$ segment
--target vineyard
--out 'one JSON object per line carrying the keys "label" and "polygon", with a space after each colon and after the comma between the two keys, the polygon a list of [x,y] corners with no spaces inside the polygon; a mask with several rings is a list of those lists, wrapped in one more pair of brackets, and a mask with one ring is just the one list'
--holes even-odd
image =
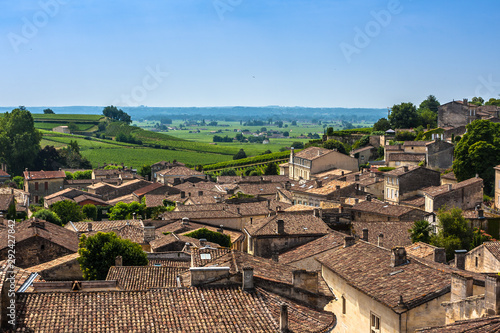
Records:
{"label": "vineyard", "polygon": [[287,150],[286,152],[281,152],[268,154],[252,157],[241,159],[223,162],[218,163],[209,165],[205,165],[203,168],[204,171],[215,171],[230,168],[247,166],[261,164],[266,162],[270,162],[278,160],[287,160],[290,154]]}

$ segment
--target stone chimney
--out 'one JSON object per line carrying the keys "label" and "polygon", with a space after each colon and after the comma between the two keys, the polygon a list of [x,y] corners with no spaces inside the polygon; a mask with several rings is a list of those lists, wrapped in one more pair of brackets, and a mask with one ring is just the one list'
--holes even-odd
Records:
{"label": "stone chimney", "polygon": [[144,226],[143,233],[144,231],[144,242],[147,243],[151,242],[152,241],[156,238],[155,231],[155,226]]}
{"label": "stone chimney", "polygon": [[357,198],[355,198],[354,201],[355,204],[358,204],[359,203],[359,199]]}
{"label": "stone chimney", "polygon": [[488,315],[495,315],[500,314],[500,277],[497,275],[493,276],[486,276],[485,285],[485,308]]}
{"label": "stone chimney", "polygon": [[359,174],[355,174],[354,178],[355,176],[355,181],[359,181],[360,179],[360,175]]}
{"label": "stone chimney", "polygon": [[407,263],[406,251],[404,247],[393,247],[391,253],[391,267],[397,267],[403,265]]}
{"label": "stone chimney", "polygon": [[199,242],[201,247],[205,247],[207,240],[208,239],[202,238],[198,240],[200,241]]}
{"label": "stone chimney", "polygon": [[313,216],[317,217],[322,218],[322,209],[318,208],[314,208],[313,211]]}
{"label": "stone chimney", "polygon": [[122,256],[117,256],[115,259],[115,266],[118,267],[123,266],[123,260]]}
{"label": "stone chimney", "polygon": [[89,222],[87,225],[87,232],[92,232],[92,223]]}
{"label": "stone chimney", "polygon": [[340,185],[337,185],[335,186],[336,190],[340,190],[341,186],[340,188]]}
{"label": "stone chimney", "polygon": [[198,191],[198,196],[203,196],[203,191],[199,190],[201,191]]}
{"label": "stone chimney", "polygon": [[372,197],[371,194],[367,194],[365,198],[367,202],[368,200],[369,202],[372,201]]}
{"label": "stone chimney", "polygon": [[181,224],[184,225],[189,225],[189,218],[187,217],[183,217],[182,220]]}
{"label": "stone chimney", "polygon": [[288,305],[284,303],[281,304],[280,319],[280,333],[288,333]]}
{"label": "stone chimney", "polygon": [[173,186],[178,185],[182,183],[180,178],[175,178],[174,177],[173,182],[172,184],[175,185]]}
{"label": "stone chimney", "polygon": [[383,233],[380,233],[378,236],[378,245],[379,247],[383,247],[383,243],[384,237]]}
{"label": "stone chimney", "polygon": [[277,251],[273,251],[272,256],[271,254],[271,259],[275,262],[279,262],[279,253]]}
{"label": "stone chimney", "polygon": [[344,171],[341,171],[341,176],[344,176]]}
{"label": "stone chimney", "polygon": [[317,188],[321,188],[322,186],[322,181],[320,180],[315,180],[314,187]]}
{"label": "stone chimney", "polygon": [[243,274],[242,283],[243,281],[242,289],[245,290],[252,290],[254,287],[254,282],[253,275],[254,271],[253,267],[243,267]]}
{"label": "stone chimney", "polygon": [[446,263],[446,253],[444,248],[435,248],[433,252],[433,261],[435,262],[442,263]]}
{"label": "stone chimney", "polygon": [[463,99],[463,104],[466,106],[468,106],[468,99],[466,98]]}
{"label": "stone chimney", "polygon": [[227,277],[229,274],[230,267],[209,266],[211,267],[190,267],[191,286],[195,286],[202,285],[205,283],[219,279],[225,276]]}
{"label": "stone chimney", "polygon": [[308,291],[312,293],[318,293],[318,273],[313,271],[314,272],[309,272],[303,269],[299,269],[301,270],[296,270],[292,271],[293,276],[292,277],[292,283],[294,288],[299,288]]}
{"label": "stone chimney", "polygon": [[284,234],[284,220],[280,219],[278,219],[276,223],[277,223],[277,233],[280,234]]}
{"label": "stone chimney", "polygon": [[450,301],[452,302],[462,300],[473,295],[473,278],[470,276],[465,277],[460,275],[456,273],[452,273],[451,282],[451,296]]}
{"label": "stone chimney", "polygon": [[180,198],[185,198],[186,194],[184,191],[181,191],[180,194]]}
{"label": "stone chimney", "polygon": [[345,236],[344,239],[344,248],[351,246],[355,244],[355,238],[352,236]]}
{"label": "stone chimney", "polygon": [[224,232],[223,225],[220,225],[218,229],[217,227],[217,232],[222,233]]}
{"label": "stone chimney", "polygon": [[467,250],[455,250],[455,267],[458,269],[465,270],[465,256],[467,252]]}
{"label": "stone chimney", "polygon": [[408,166],[403,166],[403,168],[404,172],[408,172],[409,168],[408,170]]}
{"label": "stone chimney", "polygon": [[363,228],[362,231],[362,235],[361,239],[367,242],[368,242],[368,230],[367,228]]}

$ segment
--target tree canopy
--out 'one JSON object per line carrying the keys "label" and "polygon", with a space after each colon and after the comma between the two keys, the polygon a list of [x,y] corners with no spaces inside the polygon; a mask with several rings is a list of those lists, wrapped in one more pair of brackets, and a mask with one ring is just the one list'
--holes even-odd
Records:
{"label": "tree canopy", "polygon": [[439,222],[440,229],[438,233],[432,236],[431,241],[432,245],[445,248],[446,252],[446,256],[448,260],[453,258],[455,250],[464,249],[469,250],[472,240],[473,232],[467,221],[462,214],[462,210],[458,208],[452,208],[449,212],[441,208],[437,215]]}
{"label": "tree canopy", "polygon": [[205,228],[202,228],[191,232],[187,234],[185,234],[185,236],[194,238],[199,239],[205,239],[210,242],[216,243],[224,247],[230,247],[231,245],[230,236],[226,234],[221,233],[212,231]]}
{"label": "tree canopy", "polygon": [[462,181],[474,177],[477,173],[484,181],[484,192],[489,195],[493,194],[494,172],[494,167],[500,163],[500,124],[491,122],[487,120],[477,120],[467,125],[467,131],[456,145],[454,154],[453,169],[458,181]]}
{"label": "tree canopy", "polygon": [[419,106],[419,109],[428,109],[432,111],[433,113],[437,114],[438,110],[438,108],[440,105],[439,101],[437,99],[434,95],[429,95],[424,101],[423,100]]}
{"label": "tree canopy", "polygon": [[54,212],[47,209],[43,209],[36,211],[33,215],[33,217],[41,219],[58,225],[62,225],[62,222],[58,215]]}
{"label": "tree canopy", "polygon": [[43,111],[44,114],[55,114],[54,111],[49,108],[45,109]]}
{"label": "tree canopy", "polygon": [[420,220],[415,222],[413,227],[409,230],[412,243],[421,242],[428,243],[430,242],[431,234],[431,226],[429,222],[425,220]]}
{"label": "tree canopy", "polygon": [[233,160],[236,160],[246,158],[247,156],[243,149],[241,149],[233,156]]}
{"label": "tree canopy", "polygon": [[323,148],[330,149],[335,149],[339,152],[347,155],[347,151],[344,145],[339,141],[334,139],[332,139],[325,141],[323,144]]}
{"label": "tree canopy", "polygon": [[121,256],[123,261],[123,266],[143,266],[148,264],[147,256],[139,244],[132,243],[130,240],[122,239],[113,232],[103,233],[99,231],[96,235],[88,237],[84,235],[81,235],[78,252],[80,256],[78,259],[83,274],[83,278],[89,280],[105,280],[110,267],[114,265],[117,256]]}
{"label": "tree canopy", "polygon": [[419,117],[417,113],[417,109],[413,103],[402,103],[393,106],[391,113],[389,116],[389,120],[392,128],[394,129],[401,128],[411,128],[419,126]]}
{"label": "tree canopy", "polygon": [[384,132],[391,128],[391,125],[389,121],[385,118],[381,118],[374,124],[373,129],[373,131],[382,131]]}
{"label": "tree canopy", "polygon": [[82,207],[75,202],[68,200],[63,200],[54,203],[50,206],[50,210],[56,213],[61,220],[62,224],[66,224],[70,221],[77,222],[83,220],[84,216],[82,212]]}
{"label": "tree canopy", "polygon": [[147,205],[140,203],[136,202],[132,202],[128,204],[123,202],[118,202],[115,206],[110,209],[109,220],[121,220],[132,219],[134,212],[138,218],[139,215],[143,216]]}
{"label": "tree canopy", "polygon": [[112,106],[108,106],[103,109],[103,115],[111,119],[119,121],[122,121],[128,124],[132,122],[130,116],[122,110],[117,108],[116,106],[110,105]]}
{"label": "tree canopy", "polygon": [[15,109],[10,113],[6,111],[0,119],[0,162],[6,163],[10,174],[15,175],[21,175],[25,168],[32,168],[36,157],[40,148],[40,143],[42,136],[41,132],[35,129],[33,117],[29,111],[24,109]]}

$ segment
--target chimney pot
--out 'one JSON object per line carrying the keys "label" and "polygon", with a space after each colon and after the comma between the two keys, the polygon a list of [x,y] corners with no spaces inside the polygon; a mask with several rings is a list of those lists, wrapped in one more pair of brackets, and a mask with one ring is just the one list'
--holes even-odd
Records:
{"label": "chimney pot", "polygon": [[115,259],[115,266],[119,267],[122,266],[123,266],[123,260],[122,256],[117,256]]}
{"label": "chimney pot", "polygon": [[408,172],[408,166],[403,166],[403,168],[404,172]]}
{"label": "chimney pot", "polygon": [[355,174],[355,181],[359,181],[360,179],[360,175],[359,174]]}
{"label": "chimney pot", "polygon": [[181,191],[180,194],[180,198],[185,198],[185,194],[186,195],[184,191]]}
{"label": "chimney pot", "polygon": [[367,228],[363,228],[362,231],[362,240],[366,241],[367,243],[368,241],[368,232],[369,232]]}
{"label": "chimney pot", "polygon": [[351,246],[355,244],[355,238],[352,236],[345,236],[344,239],[344,248]]}
{"label": "chimney pot", "polygon": [[366,195],[366,201],[372,201],[372,197],[371,194],[367,194],[369,195]]}
{"label": "chimney pot", "polygon": [[395,267],[406,264],[407,263],[406,252],[405,248],[403,247],[394,247],[391,252],[391,267]]}
{"label": "chimney pot", "polygon": [[465,270],[465,256],[467,252],[467,250],[455,250],[455,267],[458,269]]}

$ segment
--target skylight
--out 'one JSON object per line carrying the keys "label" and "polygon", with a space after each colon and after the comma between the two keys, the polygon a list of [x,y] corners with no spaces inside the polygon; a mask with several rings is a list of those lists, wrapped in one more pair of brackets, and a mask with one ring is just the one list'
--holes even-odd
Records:
{"label": "skylight", "polygon": [[201,253],[200,256],[202,260],[210,260],[211,258],[211,254],[209,253]]}

